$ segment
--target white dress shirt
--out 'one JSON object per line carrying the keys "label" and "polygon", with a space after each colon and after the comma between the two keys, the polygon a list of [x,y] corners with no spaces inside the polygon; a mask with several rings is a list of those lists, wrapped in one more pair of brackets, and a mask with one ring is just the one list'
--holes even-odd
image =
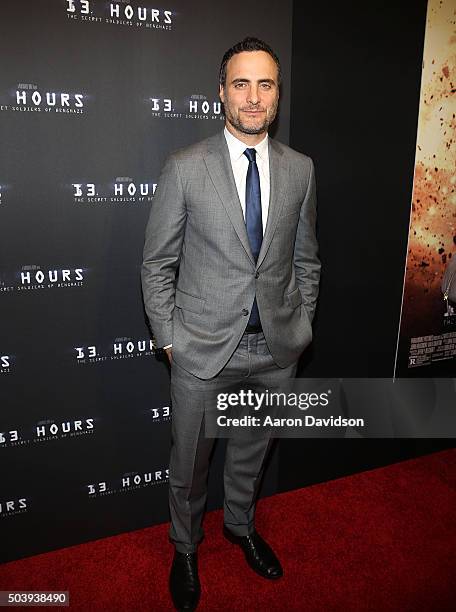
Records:
{"label": "white dress shirt", "polygon": [[[224,131],[225,138],[228,146],[231,163],[232,168],[244,218],[245,221],[246,181],[249,159],[244,154],[246,148],[256,148],[256,161],[259,170],[262,214],[263,236],[265,230],[269,209],[270,187],[269,154],[268,133],[262,141],[253,147],[249,147],[230,133],[225,126]],[[165,349],[172,348],[172,343],[163,347]]]}
{"label": "white dress shirt", "polygon": [[230,133],[225,126],[224,131],[225,138],[228,146],[232,168],[244,218],[245,220],[246,180],[249,163],[248,159],[244,154],[246,148],[256,148],[256,160],[259,172],[260,182],[263,234],[264,235],[268,214],[269,207],[270,187],[269,156],[269,152],[268,135],[259,143],[253,147],[249,147]]}

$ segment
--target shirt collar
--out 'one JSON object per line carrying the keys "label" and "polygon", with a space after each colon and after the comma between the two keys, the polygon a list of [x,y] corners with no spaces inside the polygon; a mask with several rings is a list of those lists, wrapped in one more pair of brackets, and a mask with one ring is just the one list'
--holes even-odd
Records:
{"label": "shirt collar", "polygon": [[267,159],[268,151],[268,135],[267,133],[262,141],[253,147],[249,147],[244,143],[231,134],[225,125],[224,132],[225,137],[229,150],[230,156],[233,161],[238,161],[244,153],[247,148],[255,148],[258,156],[262,159]]}

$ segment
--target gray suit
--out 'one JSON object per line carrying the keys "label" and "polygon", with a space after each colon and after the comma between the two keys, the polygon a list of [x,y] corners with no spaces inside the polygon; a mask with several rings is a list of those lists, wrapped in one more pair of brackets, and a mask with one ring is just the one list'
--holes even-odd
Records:
{"label": "gray suit", "polygon": [[[279,367],[286,367],[296,360],[312,339],[311,322],[313,318],[318,290],[320,270],[315,232],[316,206],[314,171],[311,159],[270,138],[270,169],[271,191],[268,219],[260,252],[256,266],[252,256],[224,135],[220,133],[171,155],[164,166],[153,201],[146,236],[142,274],[145,306],[158,347],[173,343],[173,356],[178,364],[191,373],[203,379],[214,377],[227,362],[242,337],[256,292],[257,301],[264,334],[270,351]],[[175,273],[179,263],[179,277],[175,283]]]}
{"label": "gray suit", "polygon": [[[215,389],[228,379],[249,377],[269,388],[295,375],[298,358],[312,339],[311,325],[317,300],[320,270],[315,232],[316,214],[316,196],[314,170],[311,159],[269,138],[270,182],[270,199],[268,217],[260,253],[256,264],[252,256],[224,133],[220,132],[206,140],[180,150],[169,157],[162,171],[152,205],[145,238],[142,280],[145,306],[158,347],[172,344],[171,392],[173,405],[173,443],[170,466],[171,538],[181,552],[193,552],[202,537],[201,523],[206,497],[206,481],[209,456],[213,441],[203,436],[204,411],[197,395],[209,388]],[[236,535],[245,535],[253,529],[254,500],[271,440],[257,438],[248,445],[239,440],[229,439],[225,464],[225,522]],[[244,334],[255,295],[257,299],[263,333],[248,336]]]}

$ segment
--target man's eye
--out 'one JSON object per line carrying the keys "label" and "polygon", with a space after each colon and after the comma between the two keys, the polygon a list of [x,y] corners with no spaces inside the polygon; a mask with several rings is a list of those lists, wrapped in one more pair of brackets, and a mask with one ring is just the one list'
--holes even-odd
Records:
{"label": "man's eye", "polygon": [[262,83],[262,88],[265,89],[269,89],[271,88],[271,84],[267,83]]}
{"label": "man's eye", "polygon": [[241,88],[245,86],[245,83],[238,83],[234,86],[237,88]]}

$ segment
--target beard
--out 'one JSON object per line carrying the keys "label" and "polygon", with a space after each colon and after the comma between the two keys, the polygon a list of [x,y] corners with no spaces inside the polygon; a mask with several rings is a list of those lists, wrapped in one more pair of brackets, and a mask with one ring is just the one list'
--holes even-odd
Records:
{"label": "beard", "polygon": [[229,106],[230,105],[225,104],[225,118],[236,130],[242,133],[251,135],[263,133],[267,131],[270,125],[274,120],[277,112],[278,104],[277,100],[274,105],[265,113],[264,120],[259,124],[249,124],[243,121],[241,117],[241,110],[255,110],[254,108],[250,109],[241,109],[234,113]]}

